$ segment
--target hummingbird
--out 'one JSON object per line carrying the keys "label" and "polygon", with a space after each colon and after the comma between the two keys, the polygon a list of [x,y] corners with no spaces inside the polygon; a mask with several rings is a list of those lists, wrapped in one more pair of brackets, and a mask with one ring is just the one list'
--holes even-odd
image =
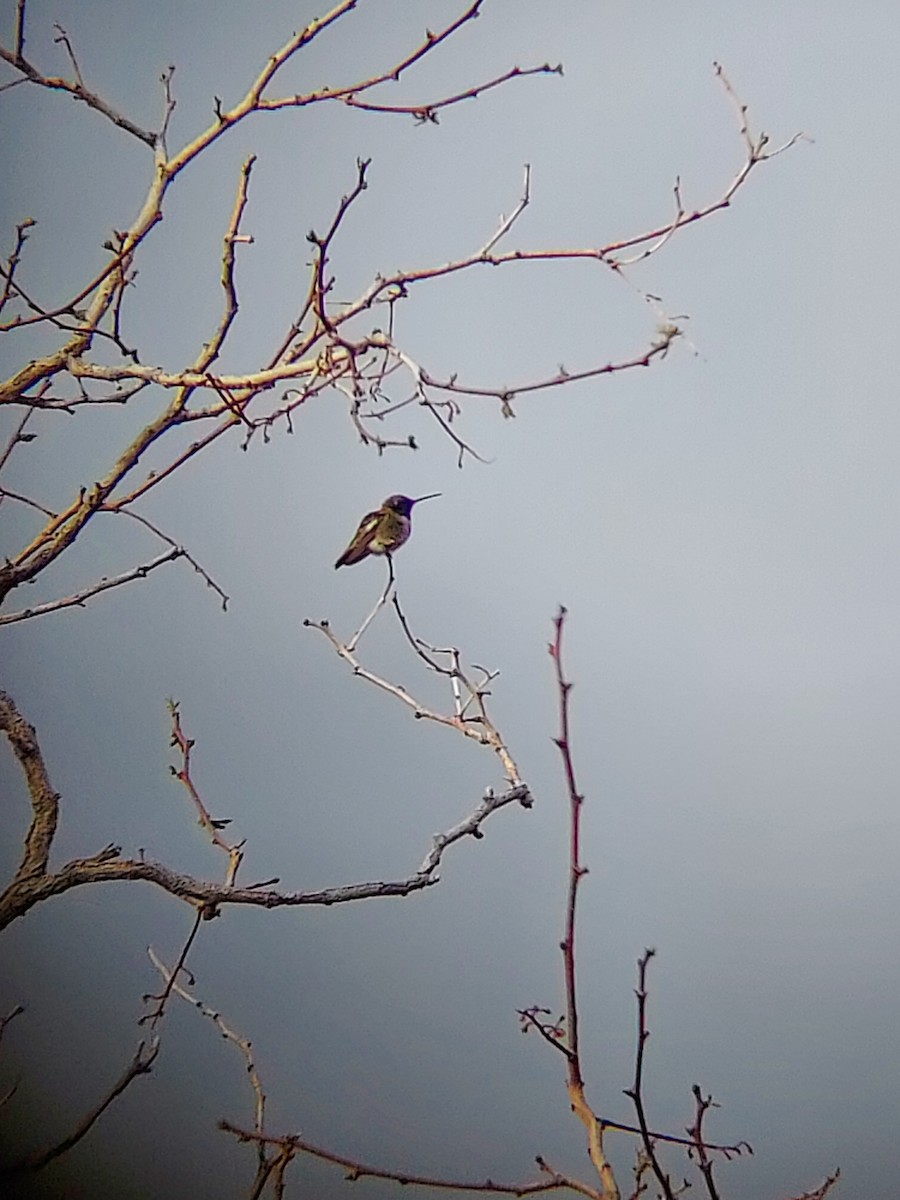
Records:
{"label": "hummingbird", "polygon": [[441,495],[435,494],[414,498],[398,494],[388,497],[379,508],[363,517],[356,532],[345,550],[335,563],[335,569],[345,565],[352,565],[371,555],[390,555],[407,541],[411,533],[411,514],[414,504]]}

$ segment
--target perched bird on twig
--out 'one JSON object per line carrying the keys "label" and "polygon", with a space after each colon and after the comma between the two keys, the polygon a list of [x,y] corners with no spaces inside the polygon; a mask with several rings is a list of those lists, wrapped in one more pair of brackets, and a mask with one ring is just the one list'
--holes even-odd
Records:
{"label": "perched bird on twig", "polygon": [[397,494],[387,498],[380,508],[364,516],[348,546],[335,563],[335,568],[357,563],[370,555],[390,555],[407,541],[411,533],[411,514],[413,506],[419,502],[441,495],[435,494],[414,498]]}

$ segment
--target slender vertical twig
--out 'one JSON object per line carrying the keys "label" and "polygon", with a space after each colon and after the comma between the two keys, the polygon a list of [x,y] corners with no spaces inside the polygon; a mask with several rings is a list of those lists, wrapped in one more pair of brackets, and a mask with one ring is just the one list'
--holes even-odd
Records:
{"label": "slender vertical twig", "polygon": [[589,1154],[602,1183],[605,1200],[619,1200],[619,1191],[611,1164],[604,1149],[604,1124],[587,1102],[580,1055],[576,979],[576,948],[575,944],[578,888],[587,871],[581,860],[581,816],[584,797],[578,790],[570,742],[570,698],[573,684],[565,677],[563,661],[563,637],[567,610],[561,606],[554,622],[555,637],[548,650],[553,660],[559,699],[560,733],[554,740],[560,752],[569,799],[570,821],[569,872],[564,938],[561,947],[563,954],[566,1006],[568,1093],[573,1110],[582,1122],[587,1132]]}
{"label": "slender vertical twig", "polygon": [[636,1112],[646,1158],[655,1175],[666,1200],[676,1200],[669,1176],[664,1170],[655,1151],[654,1138],[649,1129],[643,1099],[643,1074],[645,1049],[649,1036],[646,1020],[647,989],[646,980],[648,965],[655,953],[655,949],[647,948],[638,963],[638,986],[635,992],[638,1004],[638,1033],[635,1060],[635,1072],[633,1086],[625,1090],[625,1094],[632,1100]]}

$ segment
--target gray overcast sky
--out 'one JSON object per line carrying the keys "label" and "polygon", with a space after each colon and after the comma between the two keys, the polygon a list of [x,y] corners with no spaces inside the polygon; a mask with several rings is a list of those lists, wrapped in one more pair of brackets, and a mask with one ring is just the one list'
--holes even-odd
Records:
{"label": "gray overcast sky", "polygon": [[[453,446],[413,407],[394,418],[422,449],[377,455],[359,443],[338,393],[310,402],[267,446],[221,441],[139,509],[186,545],[233,599],[228,613],[181,563],[86,607],[3,629],[3,683],[38,729],[63,809],[57,861],[113,842],[213,878],[222,872],[169,772],[166,697],[180,700],[204,798],[248,843],[243,877],[312,888],[410,874],[436,832],[460,820],[502,775],[486,751],[421,722],[353,677],[301,619],[328,616],[341,633],[353,630],[384,584],[382,563],[331,570],[359,516],[391,492],[444,494],[417,513],[415,537],[397,561],[402,602],[418,634],[498,670],[493,711],[538,801],[532,813],[508,809],[446,859],[440,886],[423,895],[325,911],[231,912],[204,928],[190,961],[199,994],[253,1041],[275,1132],[297,1130],[340,1153],[424,1173],[528,1180],[537,1155],[589,1178],[580,1128],[567,1111],[562,1058],[517,1030],[516,1008],[562,1005],[559,954],[565,880],[566,803],[555,751],[556,710],[546,646],[557,604],[567,604],[577,766],[587,799],[580,982],[590,1098],[599,1112],[626,1120],[633,1067],[635,958],[652,944],[649,1112],[654,1125],[679,1131],[691,1117],[690,1084],[698,1081],[720,1101],[709,1136],[751,1141],[757,1154],[720,1170],[733,1200],[797,1195],[840,1165],[843,1197],[897,1195],[900,628],[898,412],[892,339],[897,287],[895,78],[900,14],[895,4],[780,3],[490,0],[481,18],[391,94],[415,100],[443,95],[516,65],[563,61],[566,75],[521,80],[443,114],[439,126],[333,108],[269,114],[240,128],[182,180],[143,255],[127,321],[144,361],[175,369],[195,355],[219,313],[220,246],[242,157],[259,155],[238,265],[241,319],[222,370],[248,370],[268,357],[306,290],[307,229],[324,230],[361,157],[372,157],[369,184],[332,256],[339,297],[352,298],[380,271],[443,262],[480,248],[520,195],[523,162],[533,164],[533,198],[509,245],[598,245],[666,221],[677,175],[689,209],[719,198],[743,160],[734,111],[712,71],[717,59],[775,144],[802,129],[810,138],[754,174],[731,208],[683,232],[623,284],[594,263],[483,272],[428,286],[398,308],[398,336],[432,372],[496,387],[632,356],[651,343],[657,318],[637,287],[685,320],[686,337],[661,365],[524,398],[507,421],[489,399],[466,403],[458,428],[488,462],[457,469]],[[3,938],[0,1009],[28,1008],[4,1036],[0,1091],[18,1079],[5,1147],[42,1146],[64,1135],[119,1072],[134,1047],[142,994],[159,986],[144,947],[173,960],[191,924],[188,910],[147,886],[75,891],[32,912]],[[214,1129],[221,1115],[250,1125],[253,1104],[238,1056],[185,1004],[168,1014],[160,1061],[32,1191],[37,1197],[239,1196],[252,1178],[253,1156]],[[215,94],[233,103],[271,52],[318,9],[308,3],[31,2],[28,50],[48,72],[64,70],[52,22],[69,30],[89,84],[143,125],[158,123],[161,70],[176,63],[173,147],[206,126]],[[18,219],[36,218],[22,275],[48,303],[69,295],[99,268],[104,240],[134,216],[150,176],[147,150],[68,98],[21,86],[0,95],[4,248]],[[98,475],[153,402],[137,410],[46,420],[4,468],[3,484],[57,508]],[[338,83],[389,64],[463,6],[366,1],[290,69],[284,90]],[[109,517],[28,592],[28,603],[63,594],[156,554],[152,543]],[[435,697],[383,612],[363,641],[366,660],[412,690]],[[16,862],[28,811],[12,757],[4,753],[4,878]],[[345,1196],[340,1171],[296,1165],[294,1195]],[[5,503],[0,553],[10,553],[34,525]],[[37,336],[1,350],[5,375],[49,344]],[[365,1181],[366,1197],[395,1196],[397,1187]]]}

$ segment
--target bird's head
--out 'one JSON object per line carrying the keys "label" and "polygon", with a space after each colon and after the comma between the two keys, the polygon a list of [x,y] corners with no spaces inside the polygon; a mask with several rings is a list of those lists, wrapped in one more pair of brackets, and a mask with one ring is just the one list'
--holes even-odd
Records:
{"label": "bird's head", "polygon": [[438,493],[416,498],[412,498],[399,494],[393,495],[387,498],[384,502],[383,507],[405,517],[409,517],[414,505],[424,500],[437,497],[441,494]]}

